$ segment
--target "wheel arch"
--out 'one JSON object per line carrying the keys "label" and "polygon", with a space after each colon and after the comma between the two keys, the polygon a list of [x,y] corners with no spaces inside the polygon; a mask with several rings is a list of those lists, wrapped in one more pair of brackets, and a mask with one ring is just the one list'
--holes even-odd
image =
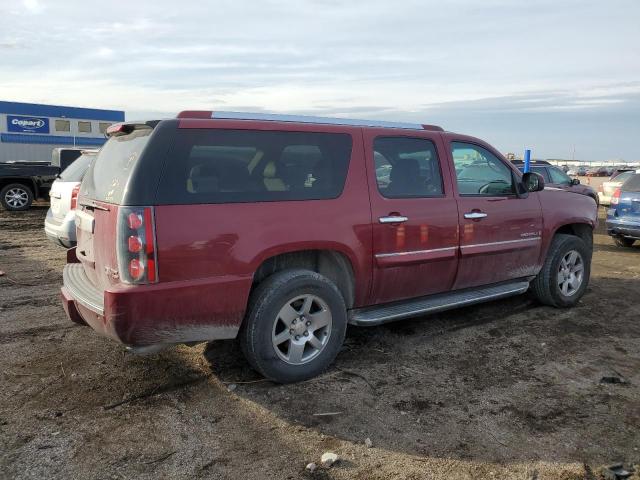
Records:
{"label": "wheel arch", "polygon": [[587,245],[591,250],[593,245],[593,228],[590,224],[586,223],[571,223],[563,225],[557,227],[553,233],[552,237],[555,237],[555,235],[560,234],[574,235],[582,239]]}
{"label": "wheel arch", "polygon": [[32,194],[35,199],[38,195],[38,188],[35,182],[32,178],[28,177],[5,177],[0,179],[0,189],[2,189],[8,185],[13,184],[20,184],[30,189]]}
{"label": "wheel arch", "polygon": [[334,283],[343,296],[347,308],[353,307],[355,302],[355,274],[352,261],[345,253],[332,248],[314,248],[310,249],[293,250],[265,256],[261,260],[253,276],[251,291],[265,279],[277,272],[289,269],[300,268],[316,272],[326,277]]}

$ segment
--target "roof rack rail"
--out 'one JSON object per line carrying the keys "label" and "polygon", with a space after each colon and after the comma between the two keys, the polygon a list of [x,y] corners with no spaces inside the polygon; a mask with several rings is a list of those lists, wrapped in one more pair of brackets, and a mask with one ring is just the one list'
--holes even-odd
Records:
{"label": "roof rack rail", "polygon": [[224,111],[181,111],[176,118],[196,118],[201,119],[205,118],[220,119],[272,121],[326,124],[357,126],[377,127],[421,130],[444,131],[441,127],[433,125],[425,125],[417,123],[401,122],[395,122],[375,120],[351,119],[343,118],[285,114],[240,112]]}

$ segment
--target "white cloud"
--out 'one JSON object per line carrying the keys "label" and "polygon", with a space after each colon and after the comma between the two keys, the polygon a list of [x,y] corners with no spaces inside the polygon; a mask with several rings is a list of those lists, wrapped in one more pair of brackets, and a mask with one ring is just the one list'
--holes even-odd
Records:
{"label": "white cloud", "polygon": [[22,0],[23,5],[29,12],[34,13],[40,13],[43,9],[42,5],[40,4],[39,0]]}

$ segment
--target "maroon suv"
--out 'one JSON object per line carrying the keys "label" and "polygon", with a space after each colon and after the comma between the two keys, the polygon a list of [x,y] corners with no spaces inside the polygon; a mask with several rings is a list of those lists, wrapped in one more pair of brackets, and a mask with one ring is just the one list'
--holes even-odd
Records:
{"label": "maroon suv", "polygon": [[265,376],[281,383],[301,380],[318,374],[333,361],[343,341],[347,324],[369,326],[531,291],[543,304],[569,308],[584,294],[589,278],[596,207],[592,199],[558,190],[543,190],[544,180],[536,173],[523,174],[491,146],[478,139],[425,125],[289,116],[188,111],[171,120],[116,124],[108,130],[109,138],[82,182],[76,217],[78,243],[64,269],[63,304],[69,317],[140,352],[151,352],[171,344],[238,338],[250,364]]}

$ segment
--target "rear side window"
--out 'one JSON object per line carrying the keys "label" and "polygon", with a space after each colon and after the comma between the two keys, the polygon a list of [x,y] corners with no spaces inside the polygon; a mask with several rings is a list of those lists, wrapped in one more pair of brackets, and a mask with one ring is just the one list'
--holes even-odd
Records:
{"label": "rear side window", "polygon": [[125,135],[111,137],[103,146],[85,176],[81,189],[81,194],[93,199],[110,203],[121,204],[129,177],[135,165],[147,143],[153,130],[149,128],[141,128]]}
{"label": "rear side window", "polygon": [[171,153],[160,183],[158,203],[173,204],[221,203],[269,201],[327,199],[338,197],[342,192],[346,178],[352,146],[351,136],[347,134],[213,129],[209,130],[179,129],[176,143]]}
{"label": "rear side window", "polygon": [[640,192],[640,174],[634,174],[622,185],[621,190],[627,192]]}
{"label": "rear side window", "polygon": [[60,175],[60,180],[67,182],[81,182],[91,162],[96,156],[94,155],[83,154],[67,167]]}
{"label": "rear side window", "polygon": [[440,196],[444,194],[439,163],[435,146],[430,140],[418,138],[400,137],[377,137],[374,143],[374,159],[378,189],[382,195],[388,198],[402,198]]}

